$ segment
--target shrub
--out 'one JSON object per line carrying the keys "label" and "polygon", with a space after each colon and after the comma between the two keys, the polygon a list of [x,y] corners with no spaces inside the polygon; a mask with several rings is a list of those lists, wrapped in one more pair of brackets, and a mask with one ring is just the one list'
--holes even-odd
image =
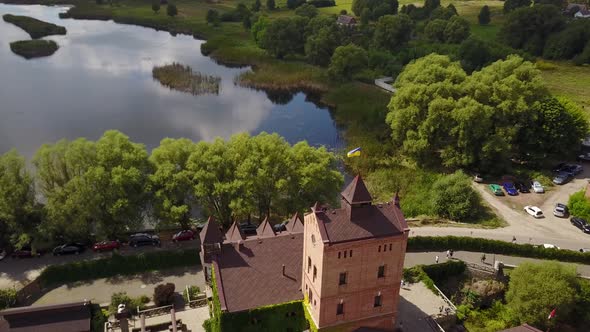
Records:
{"label": "shrub", "polygon": [[189,300],[189,296],[190,294],[190,299],[193,300],[195,299],[197,294],[200,293],[200,288],[197,286],[189,286],[188,289],[186,287],[183,292],[183,297],[186,303],[187,302],[188,304]]}
{"label": "shrub", "polygon": [[301,16],[305,17],[312,18],[318,15],[318,10],[315,6],[308,4],[304,4],[295,9],[295,14]]}
{"label": "shrub", "polygon": [[128,296],[126,292],[120,292],[112,294],[111,298],[111,302],[109,306],[109,314],[115,314],[119,305],[124,304],[127,310],[133,314],[137,314],[137,310],[143,308],[145,304],[149,302],[149,298],[147,296],[143,296],[136,298],[132,298]]}
{"label": "shrub", "polygon": [[577,192],[570,196],[569,200],[568,205],[571,215],[583,218],[590,222],[590,201],[586,198],[585,194],[585,190]]}
{"label": "shrub", "polygon": [[157,13],[160,9],[160,2],[158,1],[156,1],[152,3],[152,11],[153,9],[154,13]]}
{"label": "shrub", "polygon": [[92,304],[91,311],[91,332],[103,332],[104,330],[104,325],[108,319],[108,311],[103,311],[98,304]]}
{"label": "shrub", "polygon": [[484,5],[480,11],[479,15],[478,16],[478,21],[480,25],[485,25],[489,24],[490,20],[491,20],[491,16],[489,8],[489,6],[485,5]]}
{"label": "shrub", "polygon": [[5,289],[0,289],[0,310],[8,308],[13,306],[16,304],[17,294],[16,290],[13,288],[7,288]]}
{"label": "shrub", "polygon": [[41,272],[39,279],[42,285],[61,284],[85,280],[111,277],[117,275],[129,275],[154,270],[165,269],[182,266],[192,266],[200,263],[199,258],[198,251],[194,249],[187,249],[185,250],[180,250],[149,252],[131,256],[122,256],[115,253],[109,258],[81,261],[59,265],[55,265],[49,266]]}
{"label": "shrub", "polygon": [[418,236],[409,238],[407,248],[408,252],[417,251],[442,251],[450,249],[474,252],[492,253],[513,256],[557,260],[564,262],[570,262],[586,264],[590,264],[590,253],[582,253],[577,251],[550,249],[546,249],[541,246],[535,246],[528,244],[516,244],[503,241],[468,237],[449,236],[439,237]]}
{"label": "shrub", "polygon": [[178,13],[177,7],[173,4],[168,4],[167,7],[167,15],[171,17],[173,17],[177,15]]}
{"label": "shrub", "polygon": [[432,187],[433,197],[434,212],[437,216],[458,221],[467,221],[476,217],[484,209],[481,203],[481,199],[471,185],[470,180],[462,171],[458,171],[450,175],[447,175],[437,180]]}
{"label": "shrub", "polygon": [[154,291],[153,299],[156,306],[163,306],[172,304],[174,299],[175,287],[174,283],[167,283],[165,284],[161,284],[157,286]]}
{"label": "shrub", "polygon": [[328,73],[331,78],[335,80],[342,80],[351,79],[352,76],[364,69],[368,67],[368,56],[366,51],[362,48],[354,44],[350,44],[345,46],[340,46],[336,48],[329,64]]}

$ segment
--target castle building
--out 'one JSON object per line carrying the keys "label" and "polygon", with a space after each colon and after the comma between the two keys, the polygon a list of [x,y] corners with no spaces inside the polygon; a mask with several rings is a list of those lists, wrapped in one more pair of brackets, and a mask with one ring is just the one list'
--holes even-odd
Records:
{"label": "castle building", "polygon": [[214,270],[222,312],[237,312],[268,305],[297,300],[306,299],[306,308],[319,331],[336,327],[341,331],[356,331],[362,328],[370,328],[386,331],[394,331],[405,255],[409,229],[399,206],[399,198],[382,204],[375,204],[361,177],[357,176],[341,194],[341,208],[333,209],[316,203],[304,217],[304,223],[296,213],[288,224],[286,231],[276,233],[267,219],[258,226],[256,235],[246,237],[235,222],[224,236],[214,219],[210,219],[201,233],[201,259],[207,277]]}

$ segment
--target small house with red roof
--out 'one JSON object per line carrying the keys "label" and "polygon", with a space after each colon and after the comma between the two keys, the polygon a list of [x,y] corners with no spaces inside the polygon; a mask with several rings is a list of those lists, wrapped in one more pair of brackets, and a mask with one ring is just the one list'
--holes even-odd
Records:
{"label": "small house with red roof", "polygon": [[361,328],[372,328],[388,331],[394,331],[406,247],[409,229],[399,206],[398,198],[382,204],[375,204],[361,177],[357,176],[341,194],[341,207],[336,209],[316,203],[301,221],[299,214],[295,214],[286,226],[286,231],[276,233],[267,218],[258,226],[256,235],[244,236],[236,222],[223,235],[217,222],[211,217],[201,233],[201,257],[206,272],[215,274],[218,296],[222,312],[236,313],[270,305],[305,299],[305,307],[318,330],[336,327],[342,331],[355,331]]}

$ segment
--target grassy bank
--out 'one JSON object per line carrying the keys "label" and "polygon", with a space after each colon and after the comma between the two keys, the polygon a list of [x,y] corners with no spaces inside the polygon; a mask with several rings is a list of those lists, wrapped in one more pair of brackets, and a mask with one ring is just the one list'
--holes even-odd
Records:
{"label": "grassy bank", "polygon": [[27,59],[49,56],[56,52],[59,47],[55,41],[49,40],[26,40],[22,41],[11,42],[10,45],[11,50],[16,54],[21,56]]}
{"label": "grassy bank", "polygon": [[190,66],[186,66],[176,63],[166,65],[154,67],[152,71],[153,78],[159,81],[163,85],[178,91],[190,93],[196,95],[211,93],[214,94],[219,94],[219,85],[222,78],[206,75],[199,72],[194,72]]}
{"label": "grassy bank", "polygon": [[19,27],[27,32],[31,37],[31,38],[36,39],[51,35],[66,35],[66,28],[64,27],[38,20],[37,19],[25,16],[21,16],[6,14],[2,16],[5,22],[11,23]]}

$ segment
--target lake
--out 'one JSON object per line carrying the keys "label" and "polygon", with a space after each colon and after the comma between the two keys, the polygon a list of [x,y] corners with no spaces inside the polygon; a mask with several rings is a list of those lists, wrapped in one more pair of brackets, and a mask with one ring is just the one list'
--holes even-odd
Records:
{"label": "lake", "polygon": [[[343,139],[327,108],[316,105],[302,93],[291,95],[273,94],[234,85],[235,76],[251,68],[231,68],[218,64],[200,52],[201,41],[189,36],[176,36],[146,28],[101,21],[60,19],[57,14],[67,11],[67,7],[25,6],[0,4],[0,16],[7,13],[28,16],[67,27],[67,35],[45,37],[57,42],[61,48],[52,56],[30,60],[26,60],[11,52],[9,45],[11,41],[31,39],[25,31],[0,19],[0,154],[14,147],[29,159],[41,144],[57,141],[62,138],[71,139],[83,137],[93,140],[99,138],[107,129],[117,129],[128,135],[133,141],[145,144],[149,150],[157,146],[163,137],[186,137],[195,141],[212,139],[219,136],[226,138],[237,132],[259,133],[263,131],[278,133],[291,143],[306,139],[313,146],[324,145],[331,149],[344,148]],[[221,90],[219,95],[193,95],[168,89],[152,78],[152,66],[168,64],[174,62],[191,66],[194,71],[221,77]]]}

